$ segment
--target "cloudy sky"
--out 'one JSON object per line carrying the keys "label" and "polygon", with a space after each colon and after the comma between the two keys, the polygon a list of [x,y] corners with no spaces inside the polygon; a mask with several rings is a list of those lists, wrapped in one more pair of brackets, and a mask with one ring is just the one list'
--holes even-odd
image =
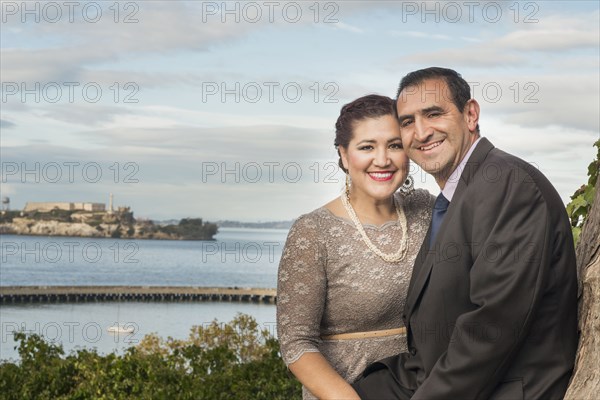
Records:
{"label": "cloudy sky", "polygon": [[[472,2],[396,1],[299,1],[217,2],[157,1],[1,2],[1,130],[2,196],[9,196],[12,209],[22,208],[27,201],[76,201],[107,202],[112,191],[116,205],[130,205],[137,216],[158,219],[196,217],[250,221],[290,220],[315,208],[339,194],[343,184],[333,144],[334,124],[342,105],[369,92],[394,96],[399,80],[409,71],[434,65],[457,69],[472,85],[474,97],[481,103],[481,132],[498,147],[533,163],[548,176],[565,201],[586,179],[586,170],[595,153],[592,145],[599,137],[600,14],[598,1],[476,1]],[[417,185],[438,193],[434,180],[413,166]]]}

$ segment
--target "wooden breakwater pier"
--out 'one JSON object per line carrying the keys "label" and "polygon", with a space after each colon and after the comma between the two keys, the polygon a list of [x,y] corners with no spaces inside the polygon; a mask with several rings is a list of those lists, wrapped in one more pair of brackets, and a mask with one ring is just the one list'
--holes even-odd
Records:
{"label": "wooden breakwater pier", "polygon": [[225,287],[182,287],[174,286],[170,287],[156,286],[0,286],[0,304],[39,303],[69,303],[92,302],[128,301],[188,302],[195,301],[211,301],[244,302],[276,304],[276,289]]}

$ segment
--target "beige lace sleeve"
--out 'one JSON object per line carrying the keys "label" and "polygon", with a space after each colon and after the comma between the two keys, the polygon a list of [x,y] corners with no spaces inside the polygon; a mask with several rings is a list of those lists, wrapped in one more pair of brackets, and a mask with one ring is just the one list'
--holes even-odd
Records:
{"label": "beige lace sleeve", "polygon": [[326,292],[326,276],[325,269],[326,251],[322,241],[319,237],[318,218],[313,212],[302,216],[296,220],[289,232],[279,265],[277,295],[277,327],[283,361],[288,365],[298,360],[303,353],[310,352],[318,352],[318,346],[321,341],[320,336],[320,326],[324,307]]}

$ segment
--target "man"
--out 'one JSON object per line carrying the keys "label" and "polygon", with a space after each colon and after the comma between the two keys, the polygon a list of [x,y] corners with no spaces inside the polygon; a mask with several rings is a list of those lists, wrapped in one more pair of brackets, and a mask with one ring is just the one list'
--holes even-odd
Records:
{"label": "man", "polygon": [[407,328],[408,352],[371,364],[354,387],[362,399],[558,399],[564,396],[572,372],[577,344],[576,265],[571,231],[563,203],[550,183],[538,170],[522,160],[497,149],[479,133],[479,105],[470,95],[469,85],[456,71],[440,68],[430,68],[410,73],[402,80],[398,91],[397,108],[404,148],[410,158],[434,177],[442,191],[434,207],[432,224],[415,263],[403,317]]}

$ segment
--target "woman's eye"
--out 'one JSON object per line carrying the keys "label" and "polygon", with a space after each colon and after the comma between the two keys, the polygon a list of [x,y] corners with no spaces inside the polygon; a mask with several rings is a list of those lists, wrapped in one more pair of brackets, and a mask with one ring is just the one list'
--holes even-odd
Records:
{"label": "woman's eye", "polygon": [[372,146],[368,145],[367,146],[363,146],[359,147],[359,150],[369,150],[373,148]]}
{"label": "woman's eye", "polygon": [[403,148],[401,143],[394,143],[389,146],[393,149],[401,149]]}

